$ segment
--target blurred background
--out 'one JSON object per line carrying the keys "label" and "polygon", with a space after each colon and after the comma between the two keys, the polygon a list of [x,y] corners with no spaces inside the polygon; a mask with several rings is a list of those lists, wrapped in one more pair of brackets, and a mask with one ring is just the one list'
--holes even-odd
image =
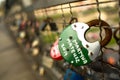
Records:
{"label": "blurred background", "polygon": [[[0,55],[0,80],[120,80],[120,1],[118,0],[60,0],[62,1],[56,0],[0,0]],[[77,18],[78,22],[82,22],[87,23],[87,22],[95,19],[102,20],[103,20],[109,24],[112,31],[112,37],[108,44],[103,47],[99,54],[102,54],[102,56],[98,56],[95,61],[87,65],[76,67],[75,66],[70,64],[66,61],[63,59],[54,59],[51,55],[51,50],[54,45],[54,44],[59,37],[62,31],[68,26],[70,21],[73,17]],[[105,32],[103,28],[101,31],[99,27],[92,27],[87,31],[85,35],[85,39],[89,42],[94,43],[92,42],[103,40],[105,36]]]}

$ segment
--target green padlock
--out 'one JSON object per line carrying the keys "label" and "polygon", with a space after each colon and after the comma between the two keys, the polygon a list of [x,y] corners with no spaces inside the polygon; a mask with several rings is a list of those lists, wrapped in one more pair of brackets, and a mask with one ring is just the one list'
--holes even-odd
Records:
{"label": "green padlock", "polygon": [[[106,35],[104,40],[100,42],[98,41],[91,43],[87,41],[86,42],[85,35],[86,31],[89,29],[90,29],[91,26],[94,26],[99,25],[99,20],[96,19],[96,20],[91,21],[86,24],[84,23],[77,22],[70,25],[64,30],[63,31],[60,36],[59,41],[59,49],[61,54],[66,61],[74,65],[75,66],[82,66],[86,64],[90,63],[95,60],[95,58],[99,56],[100,48],[101,46],[105,46],[110,40],[112,35],[111,36],[112,32],[111,29],[107,28],[103,28],[105,29],[105,33]],[[101,22],[101,26],[105,26],[109,27],[109,26],[106,22],[102,21]]]}

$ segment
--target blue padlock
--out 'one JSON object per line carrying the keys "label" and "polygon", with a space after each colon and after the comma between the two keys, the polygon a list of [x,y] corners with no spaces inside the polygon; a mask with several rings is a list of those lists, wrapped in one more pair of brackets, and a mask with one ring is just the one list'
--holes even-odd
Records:
{"label": "blue padlock", "polygon": [[64,76],[64,80],[84,80],[83,76],[82,76],[79,74],[75,72],[70,69],[68,69],[67,68],[66,73]]}

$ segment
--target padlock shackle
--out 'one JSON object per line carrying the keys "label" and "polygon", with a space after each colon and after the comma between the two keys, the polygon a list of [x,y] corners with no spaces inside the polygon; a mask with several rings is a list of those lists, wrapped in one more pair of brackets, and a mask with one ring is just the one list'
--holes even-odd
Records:
{"label": "padlock shackle", "polygon": [[[95,19],[86,23],[89,25],[87,26],[91,27],[98,25],[99,25],[99,22],[101,27],[104,26],[106,26],[106,28],[103,27],[105,31],[105,35],[106,34],[104,39],[100,42],[101,47],[103,47],[109,43],[112,37],[112,31],[109,27],[111,26],[109,24],[102,20],[101,21],[97,19]],[[98,27],[99,26],[97,26],[97,27]],[[108,28],[107,29],[107,27],[108,27]]]}
{"label": "padlock shackle", "polygon": [[114,37],[116,41],[120,40],[119,36],[118,38],[117,36],[117,32],[120,31],[120,28],[117,28],[114,32]]}
{"label": "padlock shackle", "polygon": [[69,25],[73,23],[73,21],[78,22],[78,19],[76,17],[72,17],[70,21],[69,20]]}

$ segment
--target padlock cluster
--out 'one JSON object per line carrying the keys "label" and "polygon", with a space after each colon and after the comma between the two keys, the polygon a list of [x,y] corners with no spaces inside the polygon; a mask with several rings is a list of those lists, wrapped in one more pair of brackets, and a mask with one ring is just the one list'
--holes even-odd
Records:
{"label": "padlock cluster", "polygon": [[[112,37],[112,30],[110,28],[109,23],[108,25],[105,21],[101,21],[101,26],[98,27],[102,27],[104,28],[105,30],[105,39],[104,39],[101,41],[97,41],[92,43],[88,42],[85,38],[85,32],[93,26],[99,25],[99,20],[95,19],[97,20],[93,20],[85,24],[85,23],[76,22],[76,23],[71,24],[64,30],[61,33],[58,44],[56,45],[58,45],[56,49],[52,51],[51,55],[52,54],[58,54],[56,51],[60,51],[59,54],[60,54],[62,54],[58,56],[62,56],[65,60],[71,64],[73,64],[75,66],[82,66],[90,63],[95,60],[99,55],[100,57],[100,49],[108,44]],[[106,26],[108,28],[105,28],[102,26]],[[54,58],[54,56],[51,57]],[[55,45],[54,47],[56,47]]]}
{"label": "padlock cluster", "polygon": [[[120,46],[120,38],[119,36],[120,28],[118,28],[112,29],[110,24],[108,22],[101,19],[95,19],[91,20],[88,22],[84,22],[78,21],[77,17],[73,17],[73,14],[70,9],[71,15],[70,20],[67,24],[64,20],[61,21],[64,21],[64,27],[62,31],[59,31],[59,27],[55,21],[54,22],[53,18],[46,15],[47,17],[39,22],[38,20],[34,19],[27,19],[29,20],[24,19],[20,19],[11,21],[10,25],[10,29],[12,32],[16,40],[19,45],[30,58],[32,59],[33,63],[32,68],[38,73],[43,76],[46,72],[50,75],[56,75],[62,77],[63,80],[96,80],[101,79],[101,77],[99,77],[102,73],[106,75],[103,78],[107,76],[107,77],[114,73],[119,75],[119,76],[117,76],[119,79],[120,68],[120,58],[119,53],[120,55],[120,49],[118,49]],[[89,31],[89,30],[94,27],[100,29],[99,36],[96,35],[99,33],[95,33],[93,37],[92,35],[91,37],[92,33],[88,35],[93,39],[96,38],[97,40],[93,42],[89,42],[86,38],[87,31]],[[117,48],[113,49],[107,48],[108,45],[113,38],[114,38],[114,43],[118,45]],[[65,18],[64,14],[62,18]]]}
{"label": "padlock cluster", "polygon": [[[116,30],[112,32],[112,29],[111,29],[109,24],[106,22],[102,20],[100,21],[96,19],[94,20],[92,20],[86,23],[76,22],[72,23],[65,28],[61,33],[58,39],[60,40],[55,41],[54,45],[52,46],[50,54],[51,54],[51,58],[58,61],[64,59],[68,64],[72,66],[73,67],[69,67],[71,70],[71,68],[75,71],[81,74],[83,73],[81,71],[81,73],[74,69],[79,66],[83,71],[86,69],[89,71],[91,68],[93,71],[107,73],[107,70],[106,72],[105,67],[109,68],[110,71],[113,69],[107,66],[109,65],[104,66],[103,67],[102,65],[103,69],[100,68],[102,64],[103,65],[108,64],[112,66],[119,66],[119,49],[118,51],[114,51],[113,49],[113,54],[111,50],[108,52],[105,51],[109,51],[105,49],[102,53],[102,49],[111,41],[112,37],[112,35],[115,39],[117,44],[119,45],[119,42],[120,38],[116,35],[117,31],[120,31],[120,29],[118,28],[114,29]],[[105,37],[104,39],[100,41],[96,41],[92,43],[87,41],[85,37],[85,33],[93,26],[100,27],[104,29],[105,31]],[[101,24],[100,26],[96,26],[100,24],[98,23],[101,22]],[[86,72],[88,75],[89,73],[90,72]],[[67,71],[66,74],[67,76]],[[75,73],[70,73],[73,74]],[[57,41],[57,45],[56,43]],[[54,50],[53,48],[54,46]],[[109,54],[109,58],[108,56]],[[103,70],[104,68],[104,72]],[[75,75],[77,75],[76,73]],[[60,58],[62,59],[59,59]],[[68,70],[69,72],[69,69]]]}
{"label": "padlock cluster", "polygon": [[[28,56],[28,60],[31,64],[32,69],[41,76],[45,75],[45,69],[46,69],[45,67],[50,68],[53,66],[51,65],[56,65],[51,58],[49,53],[50,53],[50,49],[52,45],[56,46],[56,47],[52,47],[54,53],[55,52],[59,53],[59,51],[54,50],[57,48],[58,41],[57,40],[55,44],[51,44],[53,43],[54,40],[55,42],[57,35],[58,37],[58,29],[57,25],[53,20],[52,18],[48,17],[47,18],[41,21],[41,22],[37,20],[28,20],[24,19],[12,20],[8,21],[8,23],[7,23],[13,35],[13,36],[15,39],[20,48],[22,48],[22,49],[24,52],[26,56],[27,58]],[[55,57],[59,56],[56,54],[55,54],[53,55],[50,55]],[[61,63],[58,65],[56,66],[62,67]],[[63,57],[59,57],[59,60],[63,59],[61,58]],[[50,73],[48,69],[48,71],[46,73]],[[49,30],[47,29],[49,26]],[[61,69],[60,70],[61,72]]]}
{"label": "padlock cluster", "polygon": [[[10,26],[10,29],[14,35],[15,38],[18,43],[24,50],[28,55],[32,56],[35,61],[35,65],[33,65],[34,70],[41,71],[41,68],[42,70],[42,72],[40,72],[41,75],[44,74],[44,70],[43,68],[39,67],[41,66],[41,61],[44,60],[48,61],[48,62],[44,62],[42,65],[45,65],[50,68],[54,65],[57,66],[57,69],[64,72],[66,71],[66,75],[64,76],[76,75],[70,77],[75,79],[75,76],[83,80],[83,76],[84,77],[87,75],[92,75],[92,76],[98,72],[103,73],[108,73],[108,71],[104,69],[106,69],[106,67],[110,70],[116,70],[105,64],[109,64],[112,66],[119,65],[118,60],[119,62],[119,57],[118,52],[120,51],[113,51],[114,55],[110,49],[109,51],[105,49],[103,53],[105,54],[102,54],[101,49],[105,47],[110,41],[112,38],[113,36],[115,39],[117,44],[119,45],[119,39],[118,35],[117,35],[120,29],[118,28],[116,28],[113,32],[108,23],[102,20],[100,21],[99,20],[97,19],[92,20],[86,23],[77,21],[77,18],[71,18],[69,25],[67,25],[65,29],[63,29],[62,33],[61,31],[59,37],[55,38],[54,36],[56,35],[50,36],[49,34],[53,33],[52,32],[57,34],[58,37],[58,33],[57,24],[52,20],[53,19],[48,17],[40,23],[38,21],[34,20],[30,20],[24,21],[26,20],[17,21],[16,25],[14,20],[14,22],[12,26]],[[103,28],[105,31],[105,35],[103,40],[99,41],[92,42],[87,41],[85,35],[88,30],[94,26]],[[45,40],[45,38],[51,42],[49,45]],[[50,30],[48,30],[44,29],[48,26],[50,27]],[[101,56],[105,56],[107,55],[102,61]],[[102,65],[104,64],[104,66],[103,66],[104,72],[101,68],[101,64]],[[50,59],[46,60],[47,58],[45,57],[44,56],[50,57],[49,58]],[[70,78],[68,78],[68,77],[64,77],[65,80]],[[50,33],[46,35],[44,32]],[[101,22],[101,25],[99,26],[99,22]],[[46,37],[42,36],[44,35],[48,36]],[[53,64],[48,64],[48,63],[52,63]],[[117,55],[117,59],[113,59],[116,58]],[[72,21],[76,20],[75,21],[75,22]]]}

